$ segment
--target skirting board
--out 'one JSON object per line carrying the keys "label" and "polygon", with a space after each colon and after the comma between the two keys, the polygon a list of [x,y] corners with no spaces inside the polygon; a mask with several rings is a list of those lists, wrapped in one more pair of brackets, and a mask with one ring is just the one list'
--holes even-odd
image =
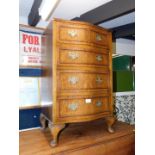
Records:
{"label": "skirting board", "polygon": [[33,127],[35,128],[32,128],[22,129],[18,131],[21,132],[32,130],[40,129],[42,127]]}

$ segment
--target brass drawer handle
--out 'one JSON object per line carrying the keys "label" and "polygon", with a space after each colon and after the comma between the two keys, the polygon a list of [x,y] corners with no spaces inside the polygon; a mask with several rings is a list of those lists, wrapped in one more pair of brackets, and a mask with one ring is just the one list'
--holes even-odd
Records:
{"label": "brass drawer handle", "polygon": [[102,106],[102,102],[101,101],[97,101],[96,104],[97,108],[98,107]]}
{"label": "brass drawer handle", "polygon": [[96,81],[98,83],[102,83],[103,81],[101,77],[99,76],[97,76]]}
{"label": "brass drawer handle", "polygon": [[101,41],[102,40],[102,36],[98,34],[96,34],[96,39],[97,41]]}
{"label": "brass drawer handle", "polygon": [[74,77],[69,77],[68,82],[72,84],[76,84],[79,80],[78,77],[72,76]]}
{"label": "brass drawer handle", "polygon": [[73,30],[68,30],[68,35],[70,35],[72,37],[76,37],[77,35],[77,31]]}
{"label": "brass drawer handle", "polygon": [[72,103],[68,105],[68,108],[73,111],[77,110],[78,106],[78,103]]}
{"label": "brass drawer handle", "polygon": [[97,61],[102,61],[103,60],[103,56],[101,55],[97,55],[96,58]]}
{"label": "brass drawer handle", "polygon": [[79,54],[75,52],[69,52],[68,54],[69,58],[71,58],[73,60],[77,59],[78,57],[79,59]]}

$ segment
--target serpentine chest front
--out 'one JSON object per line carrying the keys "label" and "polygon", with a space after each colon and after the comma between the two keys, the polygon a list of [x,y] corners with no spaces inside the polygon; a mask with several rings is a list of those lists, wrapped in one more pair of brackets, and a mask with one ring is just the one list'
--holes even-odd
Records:
{"label": "serpentine chest front", "polygon": [[57,19],[54,19],[48,27],[46,32],[47,46],[46,46],[48,55],[47,58],[49,63],[46,69],[47,73],[44,78],[48,78],[49,84],[48,84],[51,97],[51,104],[48,106],[42,108],[42,113],[40,118],[43,128],[45,128],[47,123],[46,122],[47,120],[53,136],[53,139],[50,145],[54,146],[57,144],[58,134],[65,126],[66,123],[78,122],[82,122],[89,121],[101,118],[105,118],[107,122],[109,132],[113,132],[112,125],[114,122],[113,112],[112,91],[112,37],[110,32],[100,27],[95,26],[88,23],[83,22],[69,21]]}

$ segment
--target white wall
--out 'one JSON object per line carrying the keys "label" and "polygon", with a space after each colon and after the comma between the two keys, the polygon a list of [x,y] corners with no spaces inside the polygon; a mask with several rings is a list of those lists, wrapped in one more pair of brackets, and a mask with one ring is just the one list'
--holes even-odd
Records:
{"label": "white wall", "polygon": [[127,39],[123,39],[119,38],[121,39],[116,39],[116,42],[113,42],[113,54],[127,55],[134,56],[135,56],[135,42],[136,41]]}

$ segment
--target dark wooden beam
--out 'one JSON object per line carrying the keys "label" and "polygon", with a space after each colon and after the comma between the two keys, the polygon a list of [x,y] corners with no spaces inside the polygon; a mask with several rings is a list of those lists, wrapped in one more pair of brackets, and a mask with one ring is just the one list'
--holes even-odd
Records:
{"label": "dark wooden beam", "polygon": [[79,17],[74,18],[73,20],[84,21],[94,24],[99,24],[106,21],[110,20],[123,15],[134,11],[135,9],[135,0],[114,0],[108,3],[98,7],[90,11],[83,14]]}
{"label": "dark wooden beam", "polygon": [[130,36],[123,37],[124,39],[135,40],[135,36],[132,35]]}
{"label": "dark wooden beam", "polygon": [[134,35],[135,35],[135,23],[131,23],[131,24],[124,25],[122,26],[116,27],[112,29],[111,30],[113,35],[113,39],[119,38],[130,37]]}
{"label": "dark wooden beam", "polygon": [[31,10],[28,16],[28,24],[31,26],[36,26],[39,21],[41,17],[39,15],[39,11],[38,10],[42,2],[42,0],[34,0]]}

